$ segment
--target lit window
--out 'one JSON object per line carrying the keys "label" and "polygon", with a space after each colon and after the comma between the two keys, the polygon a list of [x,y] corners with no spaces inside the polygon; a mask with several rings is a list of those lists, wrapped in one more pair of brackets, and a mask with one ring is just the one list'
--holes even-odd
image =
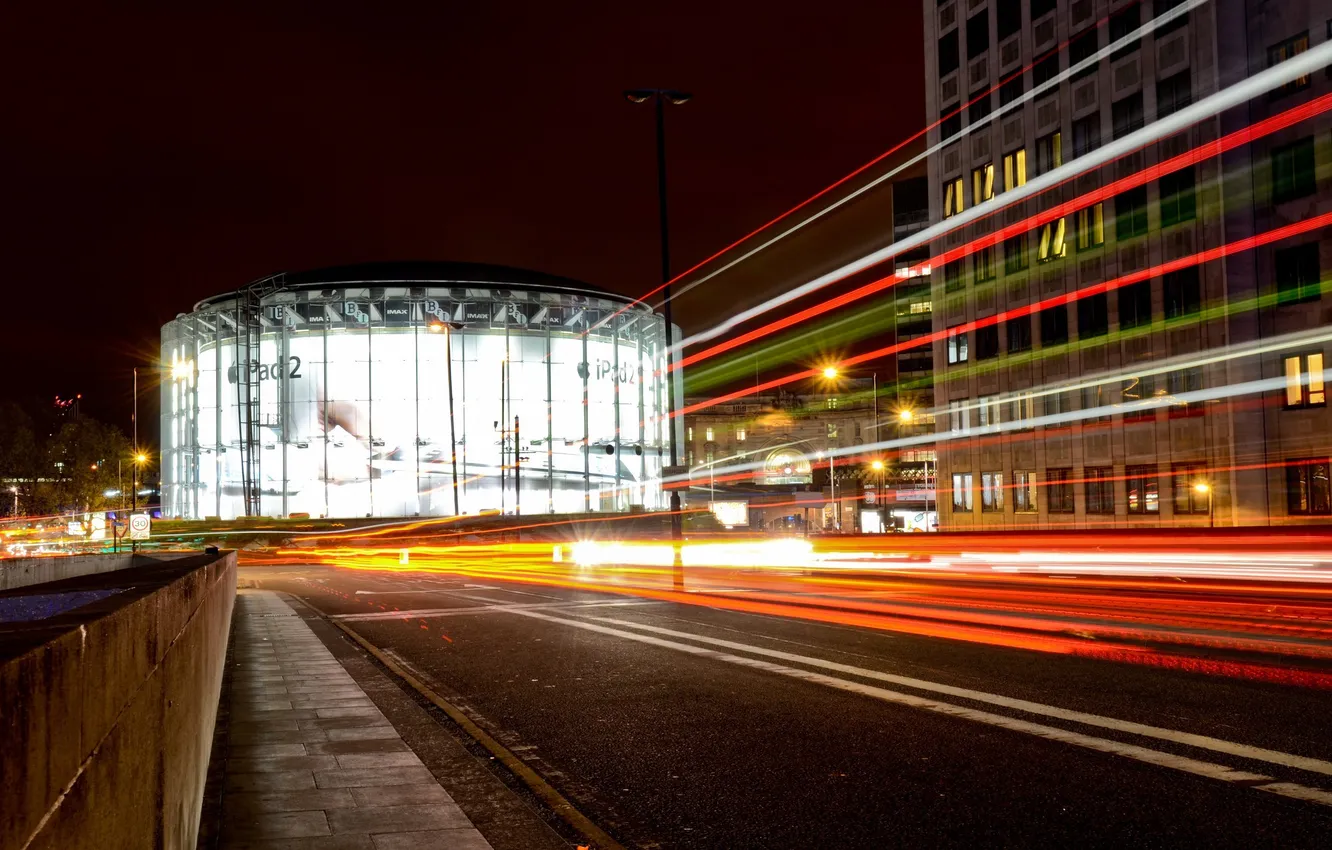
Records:
{"label": "lit window", "polygon": [[952,500],[954,512],[973,512],[973,475],[970,473],[956,474],[952,474]]}
{"label": "lit window", "polygon": [[991,199],[994,193],[994,168],[993,163],[988,163],[978,168],[972,170],[973,193],[973,203],[978,204]]}
{"label": "lit window", "polygon": [[1025,148],[1021,148],[1004,156],[1004,190],[1008,191],[1024,185],[1027,181],[1026,168],[1026,155]]}
{"label": "lit window", "polygon": [[950,401],[948,406],[949,426],[951,431],[961,433],[969,433],[971,429],[970,424],[970,412],[967,408],[968,404],[967,399]]}
{"label": "lit window", "polygon": [[996,426],[1001,424],[1000,405],[995,396],[982,396],[978,400],[979,427]]}
{"label": "lit window", "polygon": [[694,439],[694,430],[692,426],[687,428],[687,440],[691,443]]}
{"label": "lit window", "polygon": [[839,434],[838,423],[826,423],[826,437],[831,440],[837,438]]}
{"label": "lit window", "polygon": [[947,355],[949,364],[956,364],[965,362],[969,359],[968,340],[968,334],[964,331],[951,330],[947,339]]}
{"label": "lit window", "polygon": [[1002,512],[1004,508],[1004,489],[1002,472],[981,472],[982,489],[981,494],[981,506],[983,512]]}
{"label": "lit window", "polygon": [[1039,138],[1036,142],[1036,168],[1038,174],[1044,174],[1062,165],[1062,137],[1061,132],[1057,131]]}
{"label": "lit window", "polygon": [[736,440],[739,442],[743,442],[746,440],[747,434],[745,427],[740,427],[736,429]]}
{"label": "lit window", "polygon": [[826,400],[826,405],[827,409],[837,409],[837,398],[831,397]]}
{"label": "lit window", "polygon": [[1014,511],[1019,512],[1033,512],[1037,511],[1036,473],[1029,471],[1014,471],[1013,478]]}
{"label": "lit window", "polygon": [[1100,202],[1092,206],[1078,211],[1076,215],[1077,239],[1077,246],[1080,251],[1102,245],[1104,240],[1103,206]]}
{"label": "lit window", "polygon": [[1284,372],[1286,381],[1285,406],[1291,408],[1325,405],[1324,358],[1322,351],[1308,354],[1287,356],[1284,360]]}
{"label": "lit window", "polygon": [[[1268,64],[1270,68],[1306,51],[1309,45],[1308,33],[1306,32],[1268,48]],[[1309,84],[1309,75],[1303,75],[1273,91],[1271,97],[1277,97],[1300,90]]]}
{"label": "lit window", "polygon": [[1062,217],[1055,222],[1048,222],[1042,227],[1040,240],[1038,248],[1038,261],[1045,262],[1064,257],[1066,253],[1065,232],[1066,220]]}
{"label": "lit window", "polygon": [[1197,487],[1201,483],[1207,483],[1206,469],[1202,464],[1190,463],[1173,464],[1173,491],[1174,511],[1176,515],[1209,513],[1210,490],[1204,490]]}
{"label": "lit window", "polygon": [[705,439],[708,443],[714,441],[714,429],[711,427],[707,427],[705,433]]}
{"label": "lit window", "polygon": [[959,177],[945,183],[944,214],[945,219],[963,211],[964,207],[963,192],[963,179]]}

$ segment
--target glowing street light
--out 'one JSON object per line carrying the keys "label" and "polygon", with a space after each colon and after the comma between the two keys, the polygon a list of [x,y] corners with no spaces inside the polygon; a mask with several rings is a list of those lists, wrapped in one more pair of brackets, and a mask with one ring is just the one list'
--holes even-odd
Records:
{"label": "glowing street light", "polygon": [[905,408],[899,411],[898,417],[900,424],[911,424],[914,420],[914,411]]}
{"label": "glowing street light", "polygon": [[1213,497],[1212,489],[1208,483],[1204,481],[1197,481],[1193,486],[1194,491],[1199,494],[1207,496],[1209,524],[1209,528],[1214,528]]}
{"label": "glowing street light", "polygon": [[880,471],[881,472],[884,468],[884,463],[880,460],[877,459],[871,462],[871,468],[876,471]]}
{"label": "glowing street light", "polygon": [[822,369],[822,374],[825,379],[834,380],[839,376],[839,370],[834,366],[829,366]]}

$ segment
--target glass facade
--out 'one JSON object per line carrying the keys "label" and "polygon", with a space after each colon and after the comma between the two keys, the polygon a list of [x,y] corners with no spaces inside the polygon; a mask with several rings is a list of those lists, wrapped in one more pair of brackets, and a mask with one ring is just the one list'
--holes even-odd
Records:
{"label": "glass facade", "polygon": [[647,308],[610,296],[559,289],[431,285],[365,286],[340,283],[217,298],[163,326],[162,357],[168,373],[162,387],[162,484],[165,515],[186,518],[261,516],[364,517],[442,516],[496,511],[530,514],[665,508],[659,477],[669,456],[670,430],[666,422],[665,323]]}

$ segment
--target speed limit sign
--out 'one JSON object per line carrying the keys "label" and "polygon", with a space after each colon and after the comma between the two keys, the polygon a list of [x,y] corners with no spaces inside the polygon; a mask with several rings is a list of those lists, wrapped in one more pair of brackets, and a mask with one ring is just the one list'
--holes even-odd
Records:
{"label": "speed limit sign", "polygon": [[129,517],[130,540],[146,540],[150,538],[151,520],[149,514],[134,514]]}

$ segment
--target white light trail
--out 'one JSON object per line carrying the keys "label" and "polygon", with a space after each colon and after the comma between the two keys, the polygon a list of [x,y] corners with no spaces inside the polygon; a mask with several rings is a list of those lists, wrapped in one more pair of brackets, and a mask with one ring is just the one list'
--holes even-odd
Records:
{"label": "white light trail", "polygon": [[[1332,64],[1332,40],[1321,44],[1237,83],[1172,114],[1031,180],[1026,184],[998,195],[981,205],[970,208],[911,236],[865,256],[727,319],[711,328],[686,338],[672,347],[672,352],[713,339],[767,312],[793,302],[840,280],[934,241],[948,233],[986,217],[1027,198],[1047,191],[1071,179],[1199,122]],[[1081,69],[1088,63],[1138,37],[1145,27],[1106,47],[1092,58],[1069,68],[1070,72]],[[677,295],[704,281],[707,277],[677,290]],[[921,156],[935,152],[939,146],[935,146]],[[1003,109],[991,114],[993,118],[1003,113]],[[1009,106],[1024,102],[1020,99]]]}

